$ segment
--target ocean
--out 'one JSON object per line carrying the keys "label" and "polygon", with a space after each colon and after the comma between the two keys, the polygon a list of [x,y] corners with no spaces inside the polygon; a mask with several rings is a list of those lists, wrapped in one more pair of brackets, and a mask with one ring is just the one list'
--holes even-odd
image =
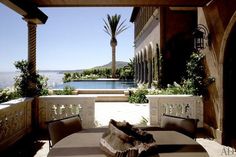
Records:
{"label": "ocean", "polygon": [[[39,74],[48,78],[48,86],[49,88],[53,88],[59,85],[63,84],[63,80],[62,79],[64,75],[65,74],[63,74],[56,72],[39,72]],[[0,89],[3,88],[10,87],[14,86],[14,82],[15,82],[14,78],[20,74],[19,72],[0,72]]]}
{"label": "ocean", "polygon": [[[66,86],[70,86],[75,88],[76,89],[120,89],[135,88],[137,87],[137,83],[133,81],[128,80],[124,81],[121,80],[117,81],[101,80],[97,81],[93,80],[82,80],[80,81],[63,83],[62,77],[63,79],[64,74],[56,72],[39,72],[39,74],[48,78],[48,88],[51,89],[62,89]],[[20,75],[20,73],[18,72],[0,72],[0,89],[2,89],[8,87],[12,87],[14,86],[15,78],[14,80],[15,77]]]}

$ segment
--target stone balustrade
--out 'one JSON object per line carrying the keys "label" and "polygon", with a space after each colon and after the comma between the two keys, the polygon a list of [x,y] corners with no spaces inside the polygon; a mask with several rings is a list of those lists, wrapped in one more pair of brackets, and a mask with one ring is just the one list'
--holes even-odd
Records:
{"label": "stone balustrade", "polygon": [[159,126],[161,121],[161,117],[164,113],[166,114],[178,116],[183,117],[198,119],[199,120],[198,125],[198,127],[203,127],[203,106],[202,97],[198,96],[186,95],[147,95],[148,101],[149,99],[150,111],[150,125]]}
{"label": "stone balustrade", "polygon": [[82,120],[82,124],[83,128],[91,128],[95,127],[95,102],[96,96],[91,96],[71,95],[54,95],[50,96],[43,96],[39,97],[39,122],[40,128],[46,129],[45,128],[47,127],[45,123],[47,121],[54,120],[74,115],[79,114]]}
{"label": "stone balustrade", "polygon": [[21,98],[2,103],[0,105],[0,150],[2,150],[6,148],[18,140],[23,136],[30,132],[32,128],[31,108],[31,103],[33,99],[34,98]]}
{"label": "stone balustrade", "polygon": [[[53,95],[51,96],[42,96],[38,98],[39,124],[40,128],[46,129],[46,121],[54,120],[66,117],[73,115],[80,114],[82,120],[82,124],[83,128],[91,128],[95,127],[95,102],[96,96],[66,95]],[[33,98],[22,98],[10,101],[0,104],[0,150],[6,148],[10,145],[18,140],[23,136],[31,131],[32,129],[31,107]],[[185,95],[146,95],[149,100],[150,110],[150,125],[155,126],[160,126],[160,118],[163,113],[184,117],[194,118],[199,119],[198,127],[203,127],[203,106],[202,97],[197,96]]]}

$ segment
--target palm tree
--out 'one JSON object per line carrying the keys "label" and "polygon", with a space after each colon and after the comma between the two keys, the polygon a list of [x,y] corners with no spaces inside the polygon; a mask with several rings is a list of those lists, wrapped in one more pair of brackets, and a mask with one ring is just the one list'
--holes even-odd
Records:
{"label": "palm tree", "polygon": [[123,32],[123,31],[127,29],[126,25],[124,25],[125,20],[120,23],[121,15],[114,14],[116,15],[112,15],[114,16],[107,15],[107,21],[103,20],[105,24],[104,27],[104,31],[111,37],[110,44],[112,48],[112,78],[115,78],[116,68],[116,51],[117,41],[116,36]]}

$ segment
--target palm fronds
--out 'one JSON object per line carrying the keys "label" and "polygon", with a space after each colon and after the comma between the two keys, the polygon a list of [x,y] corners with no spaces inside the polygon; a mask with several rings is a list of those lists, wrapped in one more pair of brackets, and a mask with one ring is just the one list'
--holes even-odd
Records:
{"label": "palm fronds", "polygon": [[128,28],[128,26],[127,28],[125,24],[124,26],[124,24],[126,20],[123,20],[120,24],[121,15],[114,14],[116,15],[110,16],[108,13],[107,16],[107,21],[103,19],[104,23],[105,23],[104,27],[104,31],[110,36],[113,38],[114,38]]}

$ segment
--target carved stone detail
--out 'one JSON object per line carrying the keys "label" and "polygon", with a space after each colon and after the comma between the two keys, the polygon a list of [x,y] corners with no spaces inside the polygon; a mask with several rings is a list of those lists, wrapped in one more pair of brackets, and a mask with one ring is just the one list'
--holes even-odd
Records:
{"label": "carved stone detail", "polygon": [[64,118],[70,116],[79,114],[82,120],[82,124],[84,128],[88,128],[95,127],[95,122],[94,124],[95,118],[95,110],[94,112],[95,106],[95,97],[84,97],[76,95],[71,96],[67,95],[69,96],[44,96],[39,98],[39,115],[40,127],[42,128],[46,128],[46,126],[45,122],[47,121],[59,119]]}
{"label": "carved stone detail", "polygon": [[6,148],[9,144],[13,143],[19,139],[24,135],[28,133],[31,129],[31,105],[32,99],[30,98],[27,99],[23,98],[22,98],[10,101],[0,104],[0,149],[2,149]]}
{"label": "carved stone detail", "polygon": [[165,114],[183,117],[190,118],[199,119],[198,127],[203,127],[203,106],[202,97],[198,96],[184,95],[150,95],[148,96],[147,96],[149,100],[150,110],[150,124],[160,126],[161,115]]}

